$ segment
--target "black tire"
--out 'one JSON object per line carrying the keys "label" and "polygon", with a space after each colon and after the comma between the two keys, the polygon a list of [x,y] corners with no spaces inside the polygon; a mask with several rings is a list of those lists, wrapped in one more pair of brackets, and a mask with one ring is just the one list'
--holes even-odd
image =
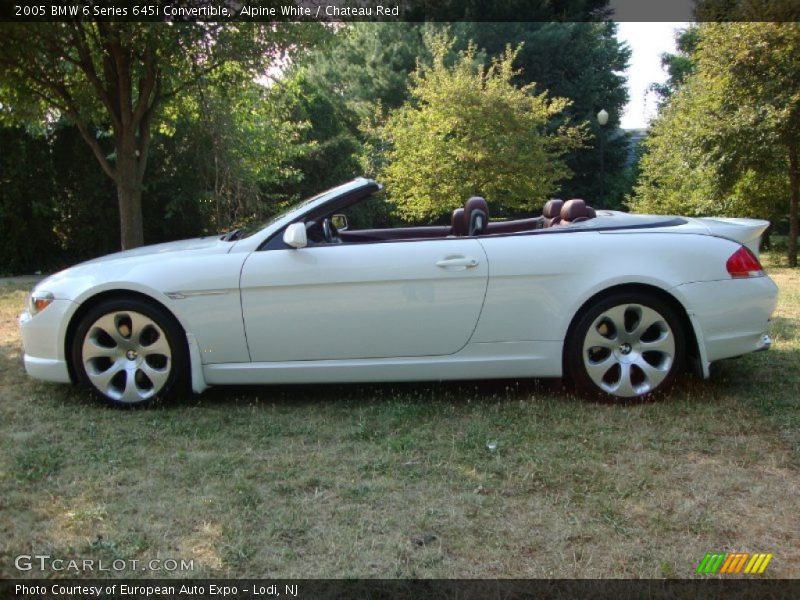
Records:
{"label": "black tire", "polygon": [[619,292],[602,298],[588,308],[577,320],[566,343],[564,361],[565,375],[583,395],[595,399],[629,402],[651,399],[659,396],[673,384],[677,374],[683,372],[686,358],[686,334],[683,323],[673,307],[656,295],[645,292]]}
{"label": "black tire", "polygon": [[71,341],[71,359],[73,368],[79,382],[114,407],[147,407],[157,401],[183,394],[188,390],[189,361],[185,334],[173,316],[160,306],[137,298],[127,299],[109,299],[90,308],[82,318]]}

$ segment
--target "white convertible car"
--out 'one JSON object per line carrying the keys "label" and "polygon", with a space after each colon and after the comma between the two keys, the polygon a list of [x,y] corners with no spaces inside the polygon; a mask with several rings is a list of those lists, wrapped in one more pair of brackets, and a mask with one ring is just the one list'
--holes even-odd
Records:
{"label": "white convertible car", "polygon": [[692,366],[706,378],[711,362],[769,348],[767,331],[777,298],[777,287],[764,272],[756,255],[766,220],[650,216],[592,209],[581,200],[549,200],[540,217],[510,221],[492,220],[486,200],[475,196],[454,212],[451,226],[368,229],[354,227],[365,202],[380,197],[378,183],[361,177],[298,204],[257,229],[124,251],[80,264],[45,279],[34,288],[20,320],[26,370],[31,376],[51,381],[84,383],[114,405],[138,405],[191,387],[197,394],[211,385],[566,377],[583,393],[615,399],[640,398],[666,388],[682,370]]}

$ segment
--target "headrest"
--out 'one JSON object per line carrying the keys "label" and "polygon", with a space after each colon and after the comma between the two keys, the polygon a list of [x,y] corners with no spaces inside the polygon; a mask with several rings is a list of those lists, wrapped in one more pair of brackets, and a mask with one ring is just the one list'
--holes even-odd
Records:
{"label": "headrest", "polygon": [[464,217],[464,208],[458,208],[453,211],[451,220],[452,234],[458,236],[462,236],[466,235],[468,230],[466,221]]}
{"label": "headrest", "polygon": [[564,204],[563,200],[559,199],[549,199],[545,204],[543,209],[542,214],[545,218],[550,219],[560,216],[561,210]]}
{"label": "headrest", "polygon": [[574,221],[578,219],[587,219],[592,217],[594,212],[590,207],[587,207],[583,199],[571,199],[564,203],[560,213],[561,219],[563,221]]}
{"label": "headrest", "polygon": [[468,199],[464,207],[464,220],[468,235],[472,236],[483,232],[488,224],[489,220],[489,209],[488,204],[484,198],[476,196]]}

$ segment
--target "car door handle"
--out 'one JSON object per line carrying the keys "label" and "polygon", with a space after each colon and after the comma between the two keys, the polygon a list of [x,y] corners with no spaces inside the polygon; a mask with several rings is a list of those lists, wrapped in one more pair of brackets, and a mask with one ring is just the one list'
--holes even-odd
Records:
{"label": "car door handle", "polygon": [[472,268],[477,267],[478,263],[477,259],[460,256],[458,257],[448,257],[436,262],[436,266],[449,270],[463,270],[467,268]]}

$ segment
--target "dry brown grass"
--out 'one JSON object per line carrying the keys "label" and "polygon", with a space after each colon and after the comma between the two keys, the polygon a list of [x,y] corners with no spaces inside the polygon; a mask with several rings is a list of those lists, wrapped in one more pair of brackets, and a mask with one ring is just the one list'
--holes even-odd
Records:
{"label": "dry brown grass", "polygon": [[[21,576],[12,563],[18,554],[49,554],[58,558],[194,559],[194,572],[121,572],[133,576],[436,577],[690,577],[706,552],[732,550],[774,552],[767,576],[800,577],[800,408],[800,273],[773,264],[771,274],[782,289],[772,351],[717,365],[709,383],[686,378],[663,402],[641,406],[608,406],[582,402],[565,393],[556,382],[505,381],[501,382],[370,386],[310,386],[213,390],[191,400],[147,411],[110,410],[77,389],[32,381],[23,374],[15,319],[26,293],[17,286],[0,288],[0,577]],[[436,537],[420,547],[410,537],[428,534]],[[496,453],[485,448],[489,439],[499,442]]]}

